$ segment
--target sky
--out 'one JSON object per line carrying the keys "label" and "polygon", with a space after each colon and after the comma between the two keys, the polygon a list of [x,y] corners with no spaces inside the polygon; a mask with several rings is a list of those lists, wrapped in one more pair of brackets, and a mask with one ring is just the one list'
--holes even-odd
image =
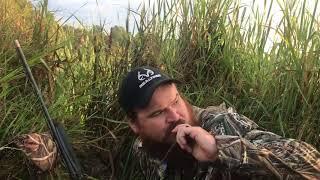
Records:
{"label": "sky", "polygon": [[[109,29],[113,26],[118,25],[125,27],[129,4],[131,10],[136,11],[144,2],[147,6],[150,2],[152,4],[158,0],[48,0],[49,2],[48,7],[50,11],[54,12],[56,19],[61,19],[60,24],[67,20],[73,13],[75,17],[72,17],[65,23],[70,25],[79,26],[79,20],[85,26],[89,26],[93,24],[101,25],[103,24],[107,31]],[[276,0],[274,0],[273,7],[270,13],[274,15],[272,27],[275,27],[279,22],[282,15],[280,8]],[[254,0],[240,0],[241,4],[248,7],[246,12],[250,11],[250,9]],[[315,5],[315,0],[308,0],[306,5],[312,12]],[[255,3],[261,10],[260,13],[263,13],[263,8],[264,0],[256,0]],[[134,25],[134,21],[132,15],[129,24],[129,31],[132,31]],[[268,39],[269,43],[274,42],[276,39]],[[277,37],[272,34],[276,32],[270,32],[272,35],[269,37]],[[266,2],[270,2],[270,0],[266,0]],[[318,10],[320,7],[320,5],[318,4]],[[139,18],[139,15],[134,17]],[[291,3],[293,1],[287,0]],[[283,0],[278,0],[281,2]],[[319,16],[319,10],[318,13]]]}
{"label": "sky", "polygon": [[[112,26],[119,25],[125,27],[128,10],[130,3],[130,9],[136,12],[143,3],[147,6],[158,1],[156,0],[48,0],[48,7],[50,11],[54,12],[56,19],[60,19],[60,24],[64,22],[68,18],[67,24],[75,26],[79,26],[79,20],[85,26],[89,26],[93,24],[102,25],[102,23],[108,32]],[[253,0],[241,0],[242,4],[247,6],[252,7]],[[134,22],[132,15],[129,24],[129,31],[133,32]],[[275,6],[272,10],[272,14],[276,14],[280,12],[280,8]],[[267,46],[271,46],[275,39],[267,39]],[[263,6],[263,0],[256,0],[257,6]],[[279,18],[274,18],[275,24],[279,22]],[[75,17],[68,19],[73,13]],[[135,16],[135,18],[139,19],[139,16]],[[166,0],[170,2],[172,0]],[[271,34],[276,32],[270,32]],[[276,37],[272,35],[271,37]]]}
{"label": "sky", "polygon": [[[107,27],[111,27],[115,25],[120,25],[125,26],[128,10],[129,6],[127,5],[130,4],[130,9],[137,10],[144,1],[148,4],[148,0],[103,0],[49,0],[49,10],[53,11],[57,19],[62,18],[62,22],[69,17],[74,13],[75,18],[73,17],[68,20],[67,24],[78,25],[79,20],[85,25],[100,24],[104,22]],[[150,2],[154,2],[156,0],[150,0]],[[130,25],[133,25],[133,21],[131,21]]]}
{"label": "sky", "polygon": [[[149,2],[152,4],[157,0],[49,0],[49,9],[54,12],[57,19],[60,19],[62,16],[62,22],[69,17],[74,13],[75,18],[73,17],[68,20],[67,24],[78,25],[78,20],[79,20],[86,25],[96,24],[100,24],[101,20],[105,22],[107,26],[111,27],[115,25],[120,25],[125,26],[127,16],[128,4],[130,4],[130,9],[136,11],[142,3],[148,4]],[[252,3],[252,0],[241,0],[246,4]],[[133,25],[133,20],[131,20],[131,25]]]}
{"label": "sky", "polygon": [[[77,25],[79,19],[84,25],[100,24],[102,19],[103,22],[104,20],[107,27],[111,27],[115,25],[120,25],[125,26],[126,18],[127,16],[128,4],[130,4],[130,9],[137,10],[139,6],[143,3],[148,4],[148,2],[152,3],[158,0],[49,0],[49,10],[53,11],[57,19],[62,18],[62,22],[72,15],[73,13],[76,18],[72,17],[67,22],[66,24]],[[280,9],[277,5],[276,0],[274,0],[274,5],[272,11],[272,13],[277,15],[275,17],[279,17]],[[253,0],[239,0],[245,5],[251,7]],[[256,4],[262,8],[264,0],[256,0]],[[309,0],[307,5],[312,7],[314,0]],[[131,20],[130,24],[133,25],[133,20]],[[275,24],[278,20],[275,18]],[[270,0],[266,1],[270,3]]]}

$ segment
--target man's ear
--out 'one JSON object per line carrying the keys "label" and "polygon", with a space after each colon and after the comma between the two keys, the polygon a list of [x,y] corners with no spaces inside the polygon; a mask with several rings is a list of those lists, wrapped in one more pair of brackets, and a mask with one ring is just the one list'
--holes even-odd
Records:
{"label": "man's ear", "polygon": [[136,122],[129,118],[128,123],[130,127],[133,131],[135,134],[139,134],[139,127],[137,123],[138,122]]}

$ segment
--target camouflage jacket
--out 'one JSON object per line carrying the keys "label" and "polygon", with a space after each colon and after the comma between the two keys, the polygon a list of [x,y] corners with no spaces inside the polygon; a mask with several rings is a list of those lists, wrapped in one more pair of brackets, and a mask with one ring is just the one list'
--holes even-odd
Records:
{"label": "camouflage jacket", "polygon": [[218,159],[213,163],[206,163],[194,162],[193,170],[174,169],[170,169],[167,162],[151,156],[143,149],[143,144],[139,138],[135,141],[133,149],[135,157],[139,160],[141,169],[146,179],[179,179],[183,180],[188,179],[218,180],[241,179],[320,179],[320,153],[312,146],[304,142],[292,139],[284,138],[271,132],[266,131],[262,129],[254,122],[245,116],[238,114],[232,109],[226,109],[224,104],[219,106],[211,106],[205,109],[194,107],[193,111],[202,128],[213,134],[215,137],[218,150]]}

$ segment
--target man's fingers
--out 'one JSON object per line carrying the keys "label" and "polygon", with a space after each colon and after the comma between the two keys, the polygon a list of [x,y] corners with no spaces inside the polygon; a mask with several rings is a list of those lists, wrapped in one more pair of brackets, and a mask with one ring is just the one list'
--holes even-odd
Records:
{"label": "man's fingers", "polygon": [[181,149],[182,149],[190,153],[197,159],[203,161],[214,161],[217,157],[217,150],[214,137],[209,133],[200,127],[193,127],[187,124],[181,124],[177,126],[171,131],[176,134],[176,141]]}
{"label": "man's fingers", "polygon": [[180,147],[184,148],[184,147],[186,143],[186,141],[184,137],[185,135],[183,131],[182,132],[181,128],[178,130],[177,131],[176,138],[177,142],[180,146]]}
{"label": "man's fingers", "polygon": [[178,129],[185,127],[193,127],[188,124],[180,124],[176,126],[176,127],[171,131],[175,133],[179,130]]}
{"label": "man's fingers", "polygon": [[187,124],[182,124],[180,125],[179,125],[172,130],[172,132],[176,132],[177,133],[176,136],[176,140],[180,147],[185,150],[189,152],[192,152],[192,146],[191,148],[187,141],[187,136],[190,136],[190,134],[192,131],[193,130],[191,126]]}
{"label": "man's fingers", "polygon": [[192,152],[192,149],[187,143],[185,136],[177,136],[177,142],[181,148],[189,152]]}

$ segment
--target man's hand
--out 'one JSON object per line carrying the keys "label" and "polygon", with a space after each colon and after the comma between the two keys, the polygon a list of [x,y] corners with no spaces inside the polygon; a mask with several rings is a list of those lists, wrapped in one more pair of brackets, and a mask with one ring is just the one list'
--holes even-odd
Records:
{"label": "man's hand", "polygon": [[216,146],[216,142],[214,137],[206,131],[200,127],[194,127],[187,124],[181,124],[177,126],[171,132],[176,133],[176,140],[180,147],[185,150],[192,154],[198,161],[206,162],[207,161],[215,161],[217,158],[218,154],[218,150]]}

